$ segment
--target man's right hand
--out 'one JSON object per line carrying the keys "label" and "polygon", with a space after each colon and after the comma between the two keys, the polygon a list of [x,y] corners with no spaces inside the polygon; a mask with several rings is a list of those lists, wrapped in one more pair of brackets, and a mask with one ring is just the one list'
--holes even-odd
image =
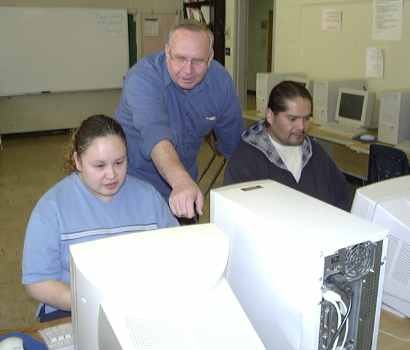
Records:
{"label": "man's right hand", "polygon": [[202,216],[203,210],[204,198],[202,193],[198,186],[195,182],[190,179],[187,182],[187,179],[177,183],[173,188],[170,194],[169,201],[170,208],[173,214],[178,217],[183,218],[194,218],[197,214]]}
{"label": "man's right hand", "polygon": [[156,145],[154,147],[151,154],[152,159],[157,169],[162,176],[168,183],[172,189],[169,199],[170,208],[173,214],[178,217],[192,219],[198,214],[202,216],[203,210],[204,198],[202,193],[197,184],[192,179],[181,163],[173,145],[167,140],[162,140]]}

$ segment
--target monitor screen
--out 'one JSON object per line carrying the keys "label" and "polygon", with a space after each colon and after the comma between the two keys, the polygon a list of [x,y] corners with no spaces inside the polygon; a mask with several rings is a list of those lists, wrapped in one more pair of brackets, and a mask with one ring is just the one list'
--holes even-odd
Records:
{"label": "monitor screen", "polygon": [[374,98],[374,93],[371,93],[365,90],[345,88],[339,88],[338,95],[335,118],[339,124],[350,126],[357,128],[368,128],[372,127],[373,120],[372,118]]}
{"label": "monitor screen", "polygon": [[345,92],[342,92],[340,100],[339,115],[340,117],[347,118],[359,121],[361,120],[364,104],[365,96],[361,95],[353,94]]}

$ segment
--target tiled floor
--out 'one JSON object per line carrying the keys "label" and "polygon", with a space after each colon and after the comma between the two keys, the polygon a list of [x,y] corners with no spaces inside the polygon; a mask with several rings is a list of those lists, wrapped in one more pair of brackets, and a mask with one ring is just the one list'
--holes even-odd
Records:
{"label": "tiled floor", "polygon": [[52,134],[47,136],[32,135],[8,136],[3,136],[3,149],[0,153],[0,282],[0,328],[28,325],[32,323],[36,307],[36,303],[26,296],[25,292],[20,282],[21,258],[25,228],[29,214],[40,196],[62,176],[62,155],[64,151],[64,146],[69,139],[68,134]]}

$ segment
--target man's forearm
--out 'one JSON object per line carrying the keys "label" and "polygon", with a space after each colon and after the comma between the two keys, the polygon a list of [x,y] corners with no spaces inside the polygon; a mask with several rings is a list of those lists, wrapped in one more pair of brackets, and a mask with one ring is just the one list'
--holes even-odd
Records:
{"label": "man's forearm", "polygon": [[157,169],[161,175],[167,182],[171,188],[175,188],[181,183],[193,180],[182,164],[176,151],[174,147],[170,141],[166,140],[162,140],[157,144],[154,147],[151,153],[151,157]]}
{"label": "man's forearm", "polygon": [[204,201],[203,196],[198,186],[186,170],[181,162],[177,153],[172,143],[167,140],[163,140],[154,147],[151,153],[151,157],[157,169],[161,175],[170,186],[172,188],[169,199],[170,208],[173,214],[178,217],[193,218],[197,214],[202,215],[203,203]]}

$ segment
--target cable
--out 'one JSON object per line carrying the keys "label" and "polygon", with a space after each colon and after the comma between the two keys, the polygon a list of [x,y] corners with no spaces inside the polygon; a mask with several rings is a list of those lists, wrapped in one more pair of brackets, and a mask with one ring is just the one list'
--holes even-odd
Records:
{"label": "cable", "polygon": [[346,342],[349,328],[349,324],[348,315],[347,316],[348,309],[346,305],[342,299],[341,303],[343,307],[342,314],[343,314],[345,318],[344,319],[346,323],[343,340],[340,346],[337,346],[336,349],[343,350]]}
{"label": "cable", "polygon": [[[341,298],[339,294],[330,289],[326,289],[323,293],[322,295],[323,299],[327,301],[329,303],[335,308],[337,315],[337,328],[338,330],[340,326],[342,321],[341,320],[341,311],[339,306],[338,303],[341,302]],[[331,350],[335,350],[338,340],[338,335],[334,340],[329,343],[329,345],[331,348]]]}
{"label": "cable", "polygon": [[[344,349],[343,348],[347,339],[348,327],[348,319],[352,305],[352,301],[349,297],[349,306],[348,308],[342,299],[341,295],[333,290],[329,289],[325,289],[322,294],[323,299],[330,303],[330,304],[334,306],[337,313],[337,329],[335,333],[331,339],[328,345],[328,350]],[[343,328],[346,323],[344,336],[342,344],[339,348],[338,344],[340,335]],[[344,314],[343,320],[341,320],[341,315]]]}
{"label": "cable", "polygon": [[336,332],[332,338],[330,344],[338,343],[337,342],[338,338],[343,328],[345,323],[346,323],[346,332],[345,336],[347,334],[348,326],[348,318],[351,311],[352,305],[352,300],[353,299],[349,298],[349,306],[347,309],[346,315],[345,315],[343,320],[341,324],[338,328]]}

